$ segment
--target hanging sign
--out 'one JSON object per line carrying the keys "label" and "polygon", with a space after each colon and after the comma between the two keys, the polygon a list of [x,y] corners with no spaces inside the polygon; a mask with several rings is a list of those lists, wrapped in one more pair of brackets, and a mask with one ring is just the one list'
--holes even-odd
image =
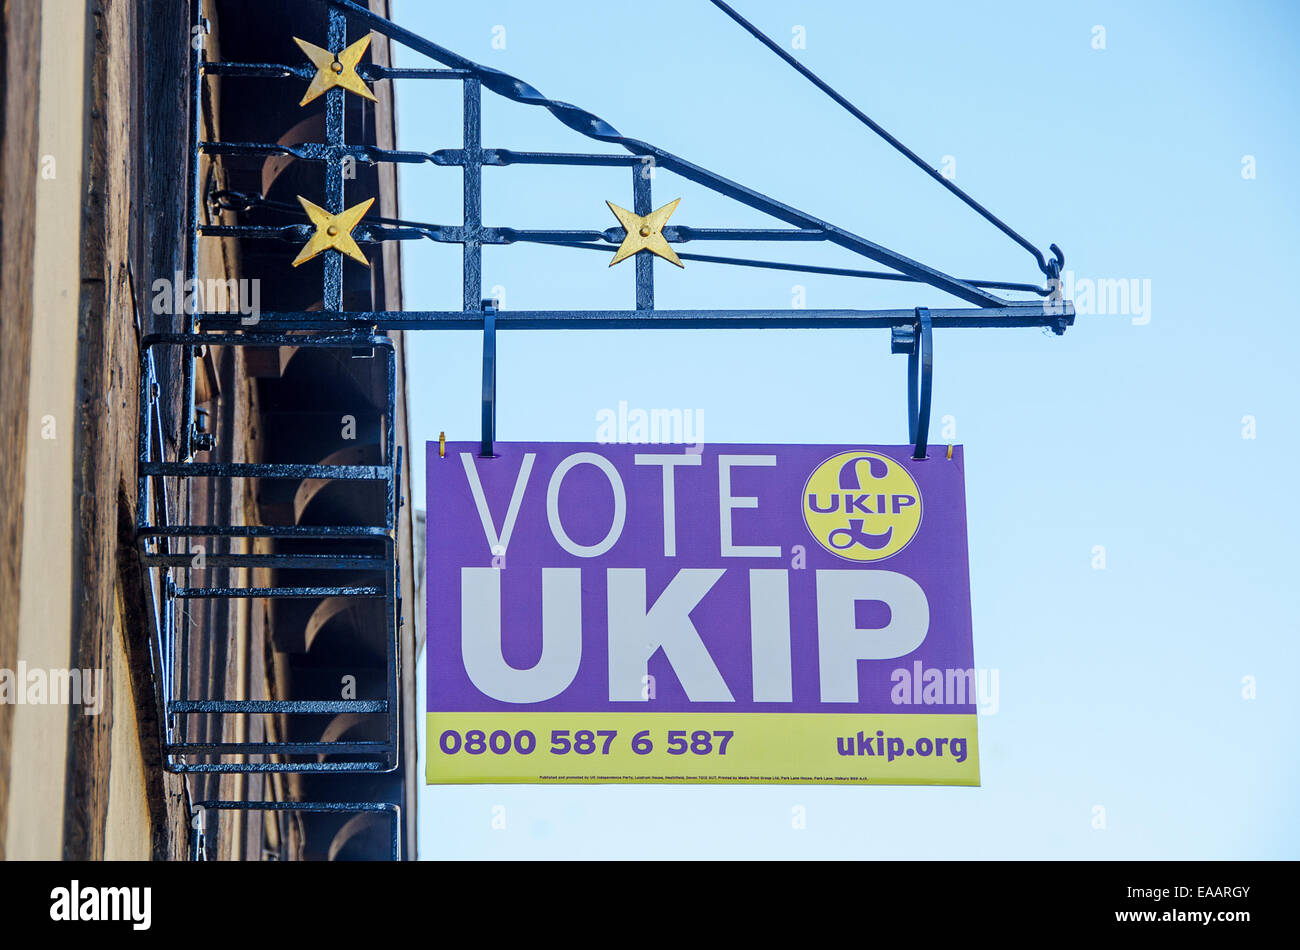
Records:
{"label": "hanging sign", "polygon": [[842,783],[979,785],[962,448],[914,462],[908,446],[798,445],[672,445],[496,443],[497,458],[480,458],[478,443],[429,444],[427,466],[427,780],[431,783],[565,782]]}

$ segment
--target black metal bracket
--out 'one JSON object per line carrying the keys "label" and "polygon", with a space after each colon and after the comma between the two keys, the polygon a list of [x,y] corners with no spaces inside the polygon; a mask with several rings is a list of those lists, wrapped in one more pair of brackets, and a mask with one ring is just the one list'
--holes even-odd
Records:
{"label": "black metal bracket", "polygon": [[932,318],[928,308],[918,306],[915,310],[916,322],[910,326],[893,327],[891,333],[891,353],[908,355],[908,417],[909,439],[914,445],[913,459],[926,459],[932,395],[933,350],[932,335]]}
{"label": "black metal bracket", "polygon": [[496,300],[490,299],[482,301],[483,319],[482,405],[482,426],[480,458],[494,458],[496,387]]}
{"label": "black metal bracket", "polygon": [[[397,543],[400,455],[396,440],[396,351],[389,336],[356,329],[345,333],[281,334],[153,333],[142,338],[140,345],[136,539],[143,565],[161,572],[163,630],[156,646],[163,769],[179,773],[387,773],[399,768],[400,740]],[[379,465],[343,465],[301,462],[242,462],[166,460],[157,401],[152,398],[154,349],[167,346],[193,353],[209,345],[379,351],[383,355],[385,383],[384,417],[387,421]],[[187,602],[246,598],[270,601],[332,598],[383,600],[384,679],[382,698],[229,699],[191,693],[185,662],[191,637],[211,635],[193,624]],[[307,524],[197,524],[186,518],[172,519],[149,500],[168,498],[164,482],[214,479],[342,480],[382,485],[385,497],[383,523]],[[382,716],[383,739],[290,739],[210,740],[209,735],[224,736],[231,716],[294,716],[296,727],[308,717],[360,714],[372,722]],[[339,570],[365,572],[366,576],[341,585],[293,579],[303,571]],[[272,586],[246,586],[237,575],[250,576],[255,567],[276,571]],[[215,728],[204,734],[194,729],[196,716],[210,717]],[[182,586],[173,577],[180,572],[186,579]],[[195,542],[204,555],[195,559]]]}

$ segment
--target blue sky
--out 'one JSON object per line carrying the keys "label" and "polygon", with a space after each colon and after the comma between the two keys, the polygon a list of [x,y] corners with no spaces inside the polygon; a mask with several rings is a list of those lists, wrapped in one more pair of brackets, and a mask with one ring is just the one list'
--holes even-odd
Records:
{"label": "blue sky", "polygon": [[[981,788],[865,787],[426,787],[420,803],[422,857],[1300,858],[1297,745],[1300,612],[1295,604],[1298,320],[1284,302],[1295,267],[1300,188],[1289,162],[1300,152],[1300,16],[1294,3],[956,3],[916,5],[736,0],[737,9],[788,48],[800,26],[807,44],[793,53],[937,168],[947,160],[961,186],[1040,247],[1060,243],[1076,285],[1121,278],[1145,289],[1142,313],[1084,313],[1062,338],[1033,330],[937,331],[932,441],[965,444],[976,666],[999,670],[999,710],[980,719]],[[1035,282],[1035,262],[704,1],[450,4],[396,0],[398,22],[467,57],[523,78],[549,96],[582,105],[619,129],[957,276]],[[906,440],[904,364],[882,331],[763,331],[508,332],[499,341],[498,438],[504,441],[595,441],[598,410],[628,405],[702,410],[707,442],[896,443]],[[813,308],[944,306],[953,300],[933,288],[689,263],[684,271],[656,263],[657,304],[663,308],[789,308],[798,284]],[[519,245],[485,250],[483,288],[510,309],[631,308],[633,270],[589,251]],[[627,170],[511,166],[484,171],[484,222],[498,226],[604,229],[616,224],[603,201],[632,206]],[[422,506],[424,440],[478,438],[480,336],[459,332],[408,336],[415,500]],[[426,150],[460,145],[460,83],[404,81],[398,85],[399,147]],[[542,150],[607,151],[558,124],[547,112],[484,95],[484,145]],[[409,241],[403,248],[408,309],[460,308],[459,246]],[[442,223],[460,222],[460,173],[453,168],[401,167],[402,215]],[[654,204],[683,197],[672,223],[706,227],[780,225],[661,171]],[[813,245],[775,247],[772,259],[872,267],[845,250]],[[712,244],[690,250],[743,254],[745,249]],[[791,827],[796,805],[806,812],[806,829]],[[428,62],[401,51],[400,66]]]}

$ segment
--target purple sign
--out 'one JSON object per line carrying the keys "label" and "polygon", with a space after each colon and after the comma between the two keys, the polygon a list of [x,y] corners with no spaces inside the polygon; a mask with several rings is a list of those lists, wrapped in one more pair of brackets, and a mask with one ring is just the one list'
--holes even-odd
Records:
{"label": "purple sign", "polygon": [[[479,459],[476,444],[448,443],[443,457],[434,443],[427,451],[429,781],[838,781],[979,783],[973,747],[975,703],[962,452],[915,462],[906,446],[712,445],[693,452],[672,445],[497,444],[498,458]],[[800,747],[781,751],[783,740],[795,735]]]}

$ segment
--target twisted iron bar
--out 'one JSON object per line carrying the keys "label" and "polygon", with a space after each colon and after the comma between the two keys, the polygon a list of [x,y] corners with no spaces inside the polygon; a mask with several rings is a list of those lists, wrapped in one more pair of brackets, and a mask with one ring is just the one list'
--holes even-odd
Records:
{"label": "twisted iron bar", "polygon": [[[316,73],[316,67],[310,64],[257,63],[238,62],[213,62],[204,64],[206,74],[234,77],[281,77],[296,76],[310,81]],[[409,78],[462,79],[469,75],[463,71],[442,69],[417,69],[390,67],[374,63],[364,63],[357,66],[356,72],[363,80],[371,82],[383,79]]]}
{"label": "twisted iron bar", "polygon": [[[526,242],[604,252],[623,241],[625,229],[614,227],[599,231],[546,232],[500,227],[481,229],[480,238],[484,243],[507,244]],[[360,243],[378,243],[391,240],[426,239],[442,243],[461,243],[464,238],[464,226],[435,224],[375,215],[355,230],[354,237]],[[802,273],[916,283],[916,278],[900,273],[681,252],[677,255],[684,260]],[[822,240],[821,232],[803,230],[703,229],[686,226],[669,226],[664,229],[665,238],[674,244],[695,240]],[[290,242],[307,240],[314,230],[310,224],[295,223],[284,225],[236,226],[204,225],[204,234],[274,239]],[[209,194],[210,201],[221,210],[245,212],[257,207],[295,216],[300,216],[300,208],[290,203],[232,190],[220,190]],[[976,287],[1050,295],[1050,288],[1027,283],[961,278],[965,282]]]}

